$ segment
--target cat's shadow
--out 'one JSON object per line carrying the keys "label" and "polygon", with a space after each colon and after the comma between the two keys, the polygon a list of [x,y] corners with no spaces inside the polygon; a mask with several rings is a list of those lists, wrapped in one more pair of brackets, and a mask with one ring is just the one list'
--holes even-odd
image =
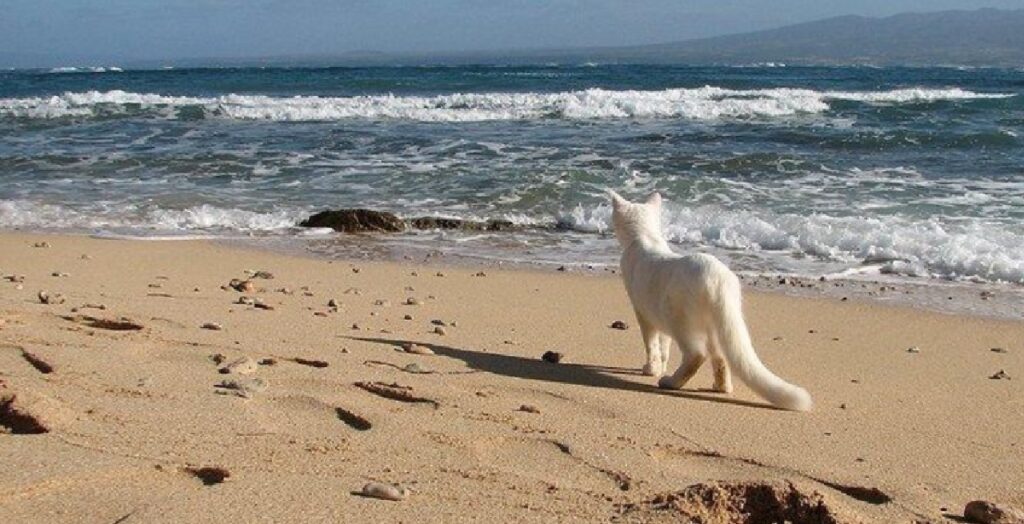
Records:
{"label": "cat's shadow", "polygon": [[649,393],[678,397],[694,400],[736,405],[762,409],[779,409],[770,405],[732,398],[705,390],[668,390],[624,379],[616,375],[641,375],[637,370],[623,368],[571,363],[550,363],[538,359],[458,348],[436,344],[407,340],[365,337],[342,336],[349,339],[386,345],[393,348],[412,343],[427,347],[439,355],[461,360],[472,369],[495,374],[531,380]]}

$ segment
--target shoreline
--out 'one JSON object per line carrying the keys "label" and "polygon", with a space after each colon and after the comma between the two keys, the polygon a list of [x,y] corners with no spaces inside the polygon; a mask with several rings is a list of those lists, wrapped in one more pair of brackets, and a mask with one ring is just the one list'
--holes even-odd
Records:
{"label": "shoreline", "polygon": [[[708,511],[684,490],[699,489],[742,498],[749,489],[796,490],[796,499],[819,502],[837,522],[944,521],[978,497],[1024,507],[1020,463],[1024,322],[938,313],[850,299],[804,298],[746,288],[745,312],[759,355],[775,373],[811,391],[816,408],[806,415],[772,410],[740,383],[732,396],[711,393],[707,368],[681,391],[658,390],[638,370],[643,358],[640,337],[619,279],[574,273],[425,265],[416,262],[330,261],[201,241],[148,242],[0,232],[0,275],[24,276],[23,282],[0,280],[0,394],[16,396],[24,412],[49,432],[0,436],[0,520],[19,522],[109,520],[148,522],[250,520],[301,521],[495,520],[659,522],[679,518],[675,511]],[[395,504],[351,495],[368,481],[398,483],[411,489],[408,499]],[[254,289],[242,293],[226,287],[231,279],[252,279]],[[540,361],[545,350],[566,355],[559,365]],[[40,304],[40,290],[65,302]],[[238,360],[246,372],[218,373]],[[673,492],[678,508],[655,502]],[[434,354],[400,351],[412,343]],[[628,323],[626,331],[608,327],[616,319]],[[245,270],[268,272],[273,279],[256,278]]]}
{"label": "shoreline", "polygon": [[[868,273],[852,271],[847,274],[789,273],[772,270],[735,270],[747,289],[796,297],[848,300],[931,311],[946,314],[1010,320],[1024,320],[1024,285],[1007,282],[990,282]],[[204,235],[161,236],[108,235],[87,232],[0,230],[0,235],[43,235],[81,237],[99,240],[154,242],[210,242],[234,248],[339,262],[375,261],[401,264],[412,263],[440,268],[495,269],[548,273],[558,271],[592,276],[617,275],[617,258],[608,263],[510,259],[497,256],[469,256],[459,252],[451,253],[448,245],[430,248],[421,243],[410,245],[383,234],[356,234],[256,236],[239,234],[230,236]],[[721,253],[704,249],[685,251],[674,245],[677,253],[708,252],[721,257]],[[327,247],[317,249],[316,243]]]}

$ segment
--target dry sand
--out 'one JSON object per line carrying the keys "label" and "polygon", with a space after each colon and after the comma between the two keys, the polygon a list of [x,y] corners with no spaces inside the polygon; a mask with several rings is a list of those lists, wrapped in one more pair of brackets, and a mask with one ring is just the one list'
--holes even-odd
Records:
{"label": "dry sand", "polygon": [[[747,292],[746,312],[760,356],[776,373],[810,390],[817,408],[806,415],[770,409],[740,384],[732,397],[708,392],[712,372],[705,368],[683,392],[658,391],[638,370],[644,359],[638,329],[609,329],[615,319],[635,323],[617,278],[534,272],[445,268],[372,262],[331,262],[230,248],[203,241],[145,242],[7,233],[0,235],[0,276],[24,275],[24,282],[0,281],[0,421],[0,522],[255,522],[686,521],[725,522],[744,511],[770,517],[774,500],[783,499],[781,517],[800,522],[941,522],[976,497],[1024,507],[1024,323],[948,315],[871,304]],[[409,494],[399,502],[355,495],[373,481],[400,484]],[[274,279],[253,279],[255,293],[220,289],[248,269],[269,271]],[[430,349],[434,356],[398,351],[408,341]],[[539,360],[549,349],[566,355],[559,365]],[[242,295],[258,299],[272,310],[236,303]],[[245,356],[230,375],[217,371]],[[450,324],[437,335],[432,319]],[[48,291],[52,304],[40,303],[39,291]],[[1002,369],[1010,379],[989,378]]]}

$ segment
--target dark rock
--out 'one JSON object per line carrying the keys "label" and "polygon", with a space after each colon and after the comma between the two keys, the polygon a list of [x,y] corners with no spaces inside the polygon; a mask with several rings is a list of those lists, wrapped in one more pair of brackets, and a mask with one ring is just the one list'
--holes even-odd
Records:
{"label": "dark rock", "polygon": [[623,330],[627,330],[628,326],[625,322],[620,320],[615,320],[617,321],[612,322],[610,326],[612,329]]}
{"label": "dark rock", "polygon": [[342,209],[338,210],[329,210],[314,214],[299,224],[302,227],[320,227],[331,228],[336,231],[348,233],[371,232],[402,232],[405,228],[405,223],[393,213],[383,212],[366,209]]}
{"label": "dark rock", "polygon": [[564,355],[558,352],[548,351],[543,354],[541,358],[546,362],[553,363],[559,363],[562,359]]}
{"label": "dark rock", "polygon": [[980,500],[970,501],[965,507],[964,512],[964,519],[968,522],[983,524],[1019,524],[1024,523],[1024,513],[1012,508],[1003,507],[992,502]]}

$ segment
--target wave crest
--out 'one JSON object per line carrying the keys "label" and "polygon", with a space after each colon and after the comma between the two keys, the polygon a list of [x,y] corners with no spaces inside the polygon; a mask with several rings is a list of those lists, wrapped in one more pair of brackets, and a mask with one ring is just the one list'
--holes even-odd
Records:
{"label": "wave crest", "polygon": [[1014,94],[978,93],[957,88],[941,89],[912,88],[883,91],[847,92],[788,88],[739,90],[706,86],[699,88],[685,88],[648,91],[591,89],[556,93],[459,93],[426,97],[382,95],[343,97],[238,95],[233,94],[216,97],[171,96],[120,91],[67,93],[57,96],[0,99],[0,116],[36,119],[97,117],[145,111],[164,117],[184,117],[177,109],[199,107],[206,117],[245,120],[296,121],[328,121],[352,119],[408,120],[430,122],[459,122],[550,119],[587,120],[674,118],[700,120],[735,119],[760,119],[824,113],[830,109],[829,101],[846,101],[875,104],[894,104],[1010,97]]}

